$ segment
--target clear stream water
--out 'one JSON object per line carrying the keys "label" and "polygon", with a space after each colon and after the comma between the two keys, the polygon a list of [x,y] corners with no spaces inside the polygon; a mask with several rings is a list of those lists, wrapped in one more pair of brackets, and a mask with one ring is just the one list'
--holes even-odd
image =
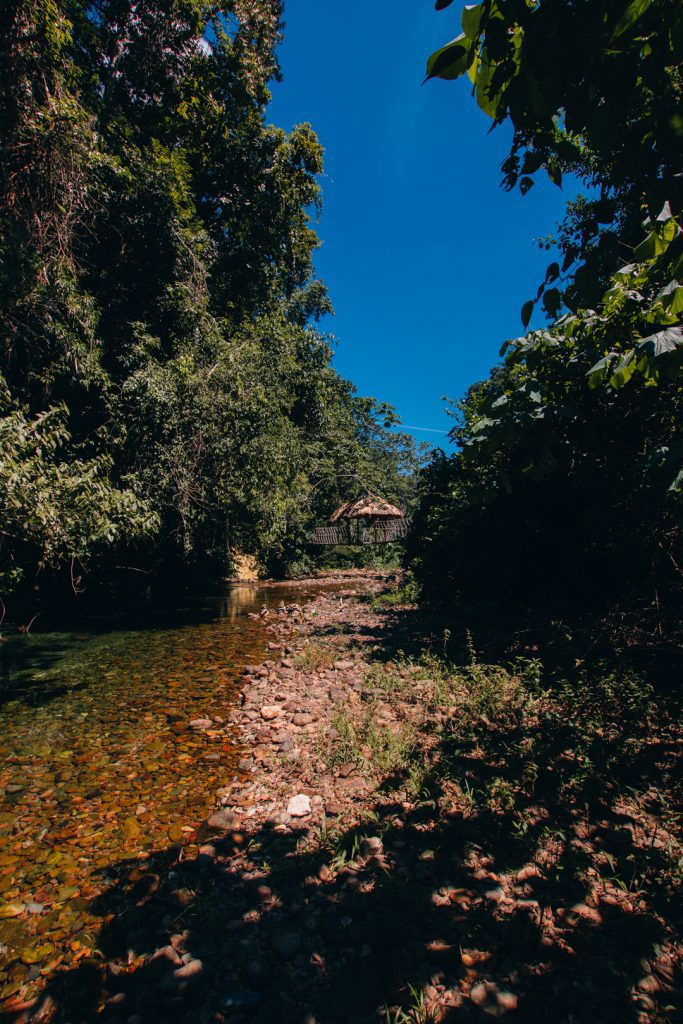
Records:
{"label": "clear stream water", "polygon": [[[91,910],[92,901],[110,884],[117,865],[143,852],[197,840],[195,829],[216,804],[215,790],[238,773],[239,750],[236,736],[224,722],[235,699],[243,665],[264,659],[268,637],[262,623],[247,616],[262,606],[301,600],[311,593],[303,588],[237,586],[188,608],[145,616],[145,628],[121,628],[105,623],[82,631],[11,636],[0,643],[0,1012],[5,999],[31,999],[54,972],[76,963],[95,948],[100,922]],[[202,717],[224,720],[208,731],[193,731],[188,723]]]}

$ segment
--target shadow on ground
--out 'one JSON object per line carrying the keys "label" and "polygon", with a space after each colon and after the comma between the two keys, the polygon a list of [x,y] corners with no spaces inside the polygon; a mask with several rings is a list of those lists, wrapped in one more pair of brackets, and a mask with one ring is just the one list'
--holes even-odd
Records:
{"label": "shadow on ground", "polygon": [[[472,846],[492,846],[489,821],[446,822],[433,829],[428,806],[397,817],[395,805],[378,803],[375,809],[391,823],[383,836],[385,855],[350,864],[331,882],[325,882],[327,857],[297,852],[297,833],[258,832],[244,854],[239,834],[221,840],[194,860],[180,860],[178,848],[154,852],[147,861],[121,862],[117,876],[95,907],[104,922],[96,944],[101,953],[53,981],[41,1003],[24,1019],[68,1022],[97,1021],[151,1024],[162,1021],[334,1022],[380,1021],[382,1006],[413,1005],[410,990],[442,985],[447,994],[440,1020],[481,1022],[500,1015],[527,1022],[638,1022],[644,999],[657,1006],[647,991],[634,1001],[635,986],[644,977],[663,940],[664,930],[654,914],[613,905],[600,907],[591,920],[568,908],[580,905],[586,894],[565,864],[554,879],[529,878],[515,908],[501,907],[495,879],[495,857],[487,870],[472,867]],[[550,938],[542,926],[544,915],[566,908],[566,924]],[[648,1020],[674,1020],[665,1009],[646,1015]],[[514,861],[514,850],[505,851],[505,868]],[[518,864],[526,862],[526,850],[518,850]],[[459,996],[463,981],[472,998]]]}
{"label": "shadow on ground", "polygon": [[[498,729],[488,721],[466,734],[438,725],[419,795],[406,801],[405,767],[383,782],[361,824],[324,830],[266,828],[209,839],[191,857],[178,845],[120,863],[105,876],[105,890],[91,908],[102,921],[91,955],[76,968],[53,977],[36,1006],[4,1015],[4,1022],[133,1024],[233,1022],[237,1024],[369,1024],[373,1022],[479,1024],[497,1017],[532,1024],[665,1024],[682,1012],[681,977],[670,954],[682,913],[672,882],[670,850],[656,833],[644,843],[638,822],[618,807],[614,765],[623,765],[618,787],[663,788],[681,751],[672,737],[634,744],[638,723],[625,724],[617,740],[596,734],[589,749],[590,771],[566,745],[572,742],[571,721],[535,725],[531,734],[512,722]],[[408,618],[396,633],[377,637],[377,659],[404,647],[414,630]],[[537,773],[532,787],[520,784],[535,756]]]}

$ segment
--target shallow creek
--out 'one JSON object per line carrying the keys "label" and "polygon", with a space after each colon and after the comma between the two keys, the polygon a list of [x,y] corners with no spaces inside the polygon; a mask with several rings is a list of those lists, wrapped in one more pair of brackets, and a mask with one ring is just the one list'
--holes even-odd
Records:
{"label": "shallow creek", "polygon": [[[149,619],[146,628],[122,629],[110,627],[71,633],[38,633],[6,639],[0,646],[0,1005],[9,998],[31,999],[50,975],[92,954],[102,923],[92,904],[131,857],[176,843],[191,846],[202,840],[197,828],[216,803],[215,790],[240,772],[237,738],[226,722],[243,664],[264,659],[268,636],[261,622],[247,616],[264,606],[305,599],[310,592],[299,588],[236,586],[196,607]],[[191,721],[208,717],[215,721],[210,730],[191,729]]]}

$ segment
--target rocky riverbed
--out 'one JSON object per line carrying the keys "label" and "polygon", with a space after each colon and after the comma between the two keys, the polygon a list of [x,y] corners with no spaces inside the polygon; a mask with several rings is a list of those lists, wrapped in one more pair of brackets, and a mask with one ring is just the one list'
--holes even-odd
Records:
{"label": "rocky riverbed", "polygon": [[[339,740],[334,724],[342,714],[350,721],[369,697],[383,696],[366,682],[369,649],[378,644],[383,619],[366,603],[358,602],[358,585],[369,596],[386,582],[375,574],[355,574],[355,589],[317,597],[306,606],[282,604],[269,618],[268,630],[276,638],[268,643],[274,656],[258,666],[245,666],[241,705],[232,719],[239,728],[245,752],[239,767],[253,775],[254,781],[237,781],[221,796],[224,809],[219,814],[244,828],[260,828],[267,824],[283,834],[332,819],[351,814],[373,785],[372,749],[365,747],[368,764],[363,770],[362,759],[336,764],[333,755]],[[377,725],[384,730],[391,723],[400,731],[394,707],[382,702],[372,706]]]}
{"label": "rocky riverbed", "polygon": [[[506,752],[482,745],[493,724],[442,672],[435,656],[406,657],[413,641],[410,612],[399,607],[387,611],[375,598],[389,583],[387,575],[361,572],[335,578],[335,592],[320,592],[306,603],[283,602],[251,612],[268,631],[268,658],[245,668],[229,722],[217,722],[209,712],[189,724],[198,736],[228,728],[239,737],[239,774],[216,789],[216,809],[180,842],[133,856],[119,865],[114,881],[89,907],[101,925],[92,953],[51,980],[45,992],[28,1006],[9,1007],[8,1022],[155,1024],[159,1021],[312,1024],[475,1022],[506,1016],[528,1024],[632,1021],[647,1024],[672,1021],[682,998],[674,928],[658,899],[668,891],[663,875],[658,898],[620,884],[609,867],[628,850],[653,850],[651,817],[628,799],[602,805],[595,820],[580,800],[519,799],[501,767]],[[516,677],[494,667],[496,688],[514,693]],[[470,714],[473,734],[459,733],[455,723]],[[658,856],[671,837],[656,830]]]}

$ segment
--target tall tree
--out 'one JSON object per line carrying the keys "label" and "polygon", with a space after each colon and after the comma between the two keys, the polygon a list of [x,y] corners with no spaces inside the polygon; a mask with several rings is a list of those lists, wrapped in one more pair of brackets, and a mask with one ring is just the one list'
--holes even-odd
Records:
{"label": "tall tree", "polygon": [[[315,219],[320,207],[321,146],[309,124],[285,132],[266,123],[269,81],[279,74],[276,53],[282,29],[280,0],[234,0],[220,5],[199,0],[95,0],[9,0],[0,15],[0,338],[7,414],[25,433],[50,410],[59,433],[44,452],[46,480],[64,468],[109,486],[109,503],[120,529],[96,531],[79,553],[118,562],[130,534],[136,565],[152,571],[224,571],[231,546],[254,550],[270,568],[281,569],[302,558],[307,527],[334,490],[353,494],[359,465],[377,487],[402,481],[401,457],[412,458],[409,438],[392,441],[381,408],[362,402],[331,367],[331,348],[316,323],[331,308],[324,284],[314,275]],[[45,536],[51,564],[79,557],[78,544],[59,545]],[[11,559],[39,565],[38,547],[15,550]]]}
{"label": "tall tree", "polygon": [[[587,196],[571,204],[558,236],[560,257],[551,263],[534,299],[525,302],[521,318],[527,327],[535,302],[543,302],[550,326],[504,344],[504,362],[459,405],[455,436],[461,449],[452,459],[437,459],[425,477],[413,545],[414,562],[428,593],[452,586],[471,599],[482,599],[490,583],[509,605],[534,606],[556,615],[626,604],[646,616],[652,606],[673,608],[680,585],[680,522],[683,329],[683,250],[680,161],[683,145],[681,46],[683,15],[680,4],[656,0],[561,3],[557,0],[485,0],[462,11],[462,33],[428,59],[428,77],[457,78],[468,74],[476,100],[495,125],[509,120],[514,130],[511,150],[503,165],[503,186],[527,191],[542,168],[558,186],[569,171],[591,188]],[[439,566],[450,582],[439,582]]]}

